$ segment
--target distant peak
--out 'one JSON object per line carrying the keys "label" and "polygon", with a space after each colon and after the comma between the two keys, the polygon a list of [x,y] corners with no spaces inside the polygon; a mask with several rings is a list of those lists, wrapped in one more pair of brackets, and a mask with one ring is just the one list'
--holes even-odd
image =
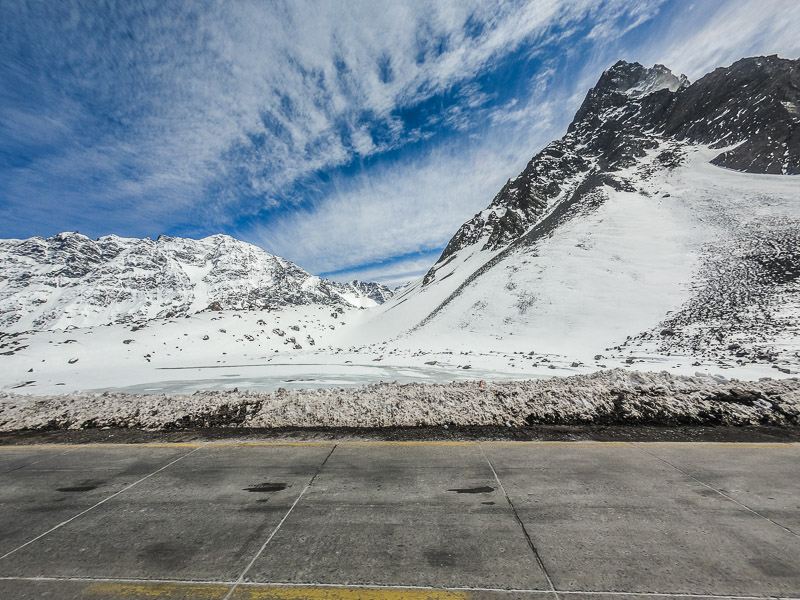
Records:
{"label": "distant peak", "polygon": [[630,62],[619,60],[601,75],[596,85],[590,89],[583,103],[579,109],[569,130],[573,131],[578,124],[588,118],[597,118],[605,110],[625,105],[629,99],[638,99],[663,90],[667,90],[673,93],[689,86],[689,79],[684,75],[676,76],[670,69],[661,64],[655,64],[652,68],[648,68],[637,62]]}
{"label": "distant peak", "polygon": [[629,96],[638,97],[663,89],[667,89],[674,92],[689,84],[688,78],[684,75],[677,76],[668,68],[661,64],[655,64],[652,68],[648,68],[637,62],[630,63],[623,60],[619,60],[602,74],[595,89],[607,92],[616,92],[623,93]]}
{"label": "distant peak", "polygon": [[57,234],[53,237],[58,240],[63,241],[75,238],[82,240],[92,241],[88,237],[76,231],[72,232],[68,231],[66,232],[62,232]]}

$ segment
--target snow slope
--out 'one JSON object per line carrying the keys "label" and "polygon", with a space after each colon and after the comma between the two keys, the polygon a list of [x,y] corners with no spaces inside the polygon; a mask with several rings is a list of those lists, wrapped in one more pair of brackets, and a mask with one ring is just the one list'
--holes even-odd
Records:
{"label": "snow slope", "polygon": [[652,69],[619,61],[591,89],[566,136],[543,149],[517,178],[511,179],[487,208],[462,226],[425,278],[373,312],[366,325],[376,340],[382,337],[399,346],[476,348],[554,355],[566,362],[598,368],[612,360],[659,362],[725,370],[754,366],[759,372],[794,372],[800,365],[800,178],[785,175],[798,172],[798,120],[783,98],[797,99],[800,61],[765,57],[743,60],[726,69],[719,69],[691,85],[658,64]]}

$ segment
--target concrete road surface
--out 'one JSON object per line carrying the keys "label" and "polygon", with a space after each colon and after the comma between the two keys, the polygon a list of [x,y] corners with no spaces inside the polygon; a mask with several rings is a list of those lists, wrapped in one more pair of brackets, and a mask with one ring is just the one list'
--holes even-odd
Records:
{"label": "concrete road surface", "polygon": [[505,599],[720,598],[800,597],[800,444],[774,443],[419,442],[199,443],[0,447],[0,598],[173,599]]}

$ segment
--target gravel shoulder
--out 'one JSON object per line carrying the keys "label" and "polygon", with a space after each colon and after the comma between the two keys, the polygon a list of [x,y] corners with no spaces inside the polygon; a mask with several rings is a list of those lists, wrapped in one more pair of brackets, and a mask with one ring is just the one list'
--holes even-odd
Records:
{"label": "gravel shoulder", "polygon": [[230,441],[260,443],[280,443],[338,441],[434,442],[463,441],[499,441],[516,442],[544,441],[581,442],[589,441],[652,442],[772,443],[800,443],[800,428],[761,426],[719,426],[703,427],[681,426],[595,426],[591,425],[569,426],[542,425],[521,427],[482,426],[474,427],[304,428],[259,429],[255,428],[189,428],[177,430],[144,430],[136,428],[29,430],[0,433],[0,444],[17,446],[43,444],[132,444]]}

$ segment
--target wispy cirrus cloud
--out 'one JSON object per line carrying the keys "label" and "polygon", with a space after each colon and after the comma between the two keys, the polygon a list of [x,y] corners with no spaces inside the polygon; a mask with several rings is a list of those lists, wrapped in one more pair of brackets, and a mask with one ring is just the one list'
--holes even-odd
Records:
{"label": "wispy cirrus cloud", "polygon": [[755,2],[748,0],[730,0],[721,3],[687,2],[681,11],[675,11],[674,15],[663,28],[663,33],[653,39],[652,43],[639,49],[640,56],[670,66],[673,70],[687,74],[692,80],[696,79],[718,67],[728,65],[743,57],[767,54],[777,54],[791,59],[800,56],[800,3],[789,0],[762,0]]}
{"label": "wispy cirrus cloud", "polygon": [[[56,3],[7,4],[0,30],[3,57],[1,106],[8,129],[33,118],[54,122],[69,113],[66,145],[34,144],[23,136],[9,137],[3,151],[10,159],[3,165],[6,232],[60,228],[52,209],[65,225],[99,233],[112,229],[136,234],[167,229],[182,217],[185,229],[207,230],[229,227],[242,216],[305,200],[291,194],[296,181],[434,136],[443,129],[467,130],[489,95],[469,82],[497,61],[524,46],[529,53],[567,33],[569,26],[586,19],[612,24],[638,12],[623,2],[576,0],[514,2],[466,0],[452,3],[352,1],[345,4],[306,1],[216,3],[212,2],[164,3],[151,0],[101,5],[74,0]],[[402,113],[463,83],[455,99],[446,99],[445,115]],[[33,199],[36,208],[24,216]]]}
{"label": "wispy cirrus cloud", "polygon": [[89,234],[156,235],[163,232],[198,236],[221,231],[243,237],[317,272],[386,274],[389,278],[419,271],[419,261],[435,254],[463,221],[486,205],[508,176],[514,176],[539,148],[562,133],[589,86],[616,58],[664,63],[692,76],[750,53],[798,53],[796,3],[765,0],[756,6],[745,0],[716,3],[681,0],[462,0],[451,2],[354,0],[344,3],[316,1],[164,2],[144,0],[105,4],[68,0],[55,3],[5,3],[0,27],[0,227],[0,236],[25,236],[75,228]]}
{"label": "wispy cirrus cloud", "polygon": [[[484,208],[506,181],[522,169],[531,155],[553,138],[564,124],[552,118],[564,99],[555,96],[547,101],[534,92],[524,108],[515,103],[481,111],[487,123],[481,135],[460,137],[458,144],[446,144],[374,166],[364,173],[335,176],[329,183],[324,195],[300,208],[277,215],[268,221],[237,231],[241,237],[302,265],[313,272],[348,271],[336,278],[366,277],[350,273],[362,265],[368,265],[365,273],[376,273],[382,260],[422,253],[437,254],[465,219]],[[395,275],[396,263],[389,259],[386,270]]]}
{"label": "wispy cirrus cloud", "polygon": [[397,257],[374,264],[369,264],[353,269],[348,269],[325,273],[321,273],[324,277],[338,281],[347,282],[357,279],[363,281],[377,281],[392,288],[415,281],[423,276],[437,259],[440,253],[436,251]]}

